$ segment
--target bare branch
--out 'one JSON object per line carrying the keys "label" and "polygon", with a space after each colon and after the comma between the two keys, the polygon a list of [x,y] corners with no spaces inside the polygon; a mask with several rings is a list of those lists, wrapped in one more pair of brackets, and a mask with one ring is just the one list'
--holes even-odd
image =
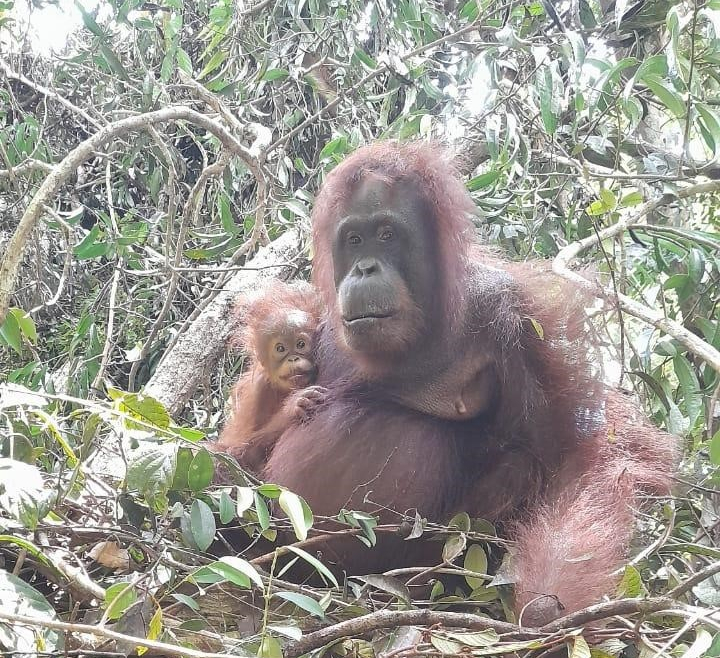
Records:
{"label": "bare branch", "polygon": [[[96,134],[79,144],[57,165],[43,182],[28,205],[13,235],[7,244],[0,266],[0,324],[5,319],[9,305],[9,298],[13,291],[19,268],[27,242],[44,206],[73,174],[79,165],[92,156],[93,152],[119,136],[145,129],[149,126],[180,120],[185,120],[197,125],[215,135],[227,150],[241,158],[261,186],[266,189],[265,175],[257,159],[222,125],[203,114],[184,106],[176,106],[120,120],[101,128]],[[256,216],[264,215],[265,207],[260,202]]]}
{"label": "bare branch", "polygon": [[81,117],[91,125],[100,128],[104,125],[92,117],[84,110],[78,107],[68,100],[56,92],[31,80],[25,76],[14,71],[10,67],[4,60],[0,59],[0,68],[5,74],[10,79],[18,81],[43,95],[56,101],[61,104],[75,114]]}
{"label": "bare branch", "polygon": [[111,630],[103,626],[97,626],[88,624],[68,623],[44,618],[13,614],[0,611],[0,619],[8,622],[25,625],[34,628],[45,628],[57,630],[65,633],[84,634],[111,639],[121,642],[154,650],[164,655],[195,658],[228,658],[228,654],[210,653],[197,650],[191,648],[133,636]]}
{"label": "bare branch", "polygon": [[442,612],[426,610],[389,611],[384,610],[341,622],[308,634],[298,640],[292,641],[285,647],[283,654],[285,658],[294,658],[344,638],[362,635],[379,629],[415,625],[427,627],[440,624],[446,627],[480,630],[492,629],[510,639],[519,640],[539,638],[539,634],[532,629],[525,629],[513,624],[493,620],[487,617],[466,613]]}
{"label": "bare branch", "polygon": [[711,194],[720,192],[720,181],[709,181],[684,188],[673,194],[667,194],[643,205],[637,213],[630,217],[618,220],[615,224],[584,239],[573,243],[561,250],[554,260],[553,265],[554,272],[588,290],[600,298],[614,300],[620,310],[649,324],[678,340],[691,352],[705,361],[715,370],[720,373],[720,352],[711,345],[704,341],[677,322],[667,318],[661,313],[625,295],[606,288],[602,288],[570,269],[571,264],[582,252],[606,239],[617,237],[631,225],[644,223],[644,218],[654,210],[673,201],[703,194]]}

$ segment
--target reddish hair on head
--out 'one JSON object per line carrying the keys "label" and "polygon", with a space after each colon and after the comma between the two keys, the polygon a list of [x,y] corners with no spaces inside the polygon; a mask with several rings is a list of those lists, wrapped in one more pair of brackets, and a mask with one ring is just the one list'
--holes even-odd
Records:
{"label": "reddish hair on head", "polygon": [[469,247],[475,240],[473,226],[468,216],[474,211],[474,205],[446,149],[438,143],[417,141],[404,143],[394,140],[374,143],[360,148],[348,157],[329,174],[316,199],[312,216],[314,248],[313,281],[319,288],[329,308],[333,308],[335,300],[335,288],[331,246],[332,226],[340,217],[344,207],[362,181],[371,175],[391,185],[407,183],[413,185],[432,213],[442,271],[438,272],[439,286],[438,295],[447,302],[447,308],[452,316],[456,315],[464,295],[463,283]]}
{"label": "reddish hair on head", "polygon": [[307,313],[317,322],[323,311],[322,300],[313,286],[305,281],[298,281],[287,283],[277,279],[273,279],[238,300],[235,311],[243,325],[243,329],[237,338],[247,352],[257,357],[261,338],[277,331],[278,327],[286,327],[288,313],[295,310]]}

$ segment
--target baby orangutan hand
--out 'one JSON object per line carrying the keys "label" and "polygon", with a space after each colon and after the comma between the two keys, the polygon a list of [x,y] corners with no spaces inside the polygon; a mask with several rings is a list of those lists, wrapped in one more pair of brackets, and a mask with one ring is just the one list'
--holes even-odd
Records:
{"label": "baby orangutan hand", "polygon": [[300,422],[306,422],[312,418],[317,408],[326,402],[327,399],[328,389],[321,386],[310,386],[293,393],[290,398],[289,403],[292,407],[292,414],[295,419]]}

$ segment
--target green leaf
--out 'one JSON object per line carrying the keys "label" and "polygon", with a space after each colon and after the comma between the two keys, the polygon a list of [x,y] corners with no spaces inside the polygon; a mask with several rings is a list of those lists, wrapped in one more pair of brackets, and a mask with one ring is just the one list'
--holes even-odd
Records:
{"label": "green leaf", "polygon": [[262,497],[258,492],[254,492],[255,509],[258,517],[258,522],[262,530],[265,531],[269,529],[270,525],[270,514],[267,505]]}
{"label": "green leaf", "polygon": [[496,170],[493,170],[477,176],[468,181],[466,185],[467,189],[471,192],[493,185],[498,179],[500,175],[500,171]]}
{"label": "green leaf", "polygon": [[[147,639],[156,640],[160,637],[163,626],[163,618],[162,609],[158,606],[149,622],[147,634]],[[142,655],[142,651],[138,651],[138,655]]]}
{"label": "green leaf", "polygon": [[700,116],[699,123],[703,137],[708,147],[712,152],[714,157],[720,156],[720,121],[716,113],[711,107],[701,103],[696,103],[694,106]]}
{"label": "green leaf", "polygon": [[629,373],[638,377],[646,383],[656,395],[668,412],[670,408],[667,396],[661,385],[650,375],[642,371],[636,371],[634,370]]}
{"label": "green leaf", "polygon": [[207,566],[213,571],[220,574],[229,581],[239,586],[249,588],[251,583],[253,583],[263,590],[263,584],[261,576],[255,568],[248,561],[236,556],[223,556],[218,561]]}
{"label": "green leaf", "polygon": [[147,222],[134,222],[130,221],[121,225],[121,233],[117,241],[118,244],[125,246],[144,243],[149,233],[149,228]]}
{"label": "green leaf", "polygon": [[679,436],[684,435],[688,430],[688,423],[678,407],[672,400],[668,400],[670,409],[666,418],[666,423],[668,431],[672,434]]}
{"label": "green leaf", "polygon": [[617,199],[611,190],[603,187],[599,192],[599,200],[595,200],[586,208],[586,212],[591,216],[599,216],[614,211],[617,206]]}
{"label": "green leaf", "polygon": [[171,487],[172,490],[179,491],[185,490],[190,488],[188,481],[188,474],[194,455],[191,449],[186,447],[179,447],[176,454],[174,475]]}
{"label": "green leaf", "polygon": [[285,69],[269,69],[262,75],[261,79],[265,81],[272,81],[284,79],[289,76],[289,72]]}
{"label": "green leaf", "polygon": [[301,201],[293,199],[288,199],[282,204],[287,208],[295,215],[302,218],[306,219],[310,219],[310,213],[306,205],[301,202]]}
{"label": "green leaf", "polygon": [[11,314],[15,316],[17,323],[22,333],[28,341],[34,344],[37,342],[37,333],[36,326],[32,318],[19,308],[12,308],[8,310],[8,314]]}
{"label": "green leaf", "polygon": [[[464,561],[464,569],[481,574],[487,574],[488,568],[488,563],[487,556],[483,548],[477,544],[471,544],[467,550]],[[479,577],[474,577],[466,575],[465,580],[472,589],[480,588],[484,583],[484,579]]]}
{"label": "green leaf", "polygon": [[178,593],[173,593],[169,595],[180,603],[184,604],[191,609],[196,612],[200,611],[201,607],[194,599],[187,595]]}
{"label": "green leaf", "polygon": [[[47,567],[53,568],[49,559],[45,556],[40,548],[28,540],[12,535],[0,535],[0,543],[10,543],[22,549],[41,563]],[[1,595],[0,600],[2,600]]]}
{"label": "green leaf", "polygon": [[616,596],[619,598],[635,598],[640,596],[644,593],[644,589],[640,572],[636,568],[631,565],[627,565],[624,570],[621,581],[618,583]]}
{"label": "green leaf", "polygon": [[111,585],[105,592],[105,600],[106,614],[109,619],[119,619],[126,611],[137,599],[137,592],[134,586],[126,582],[121,582]]}
{"label": "green leaf", "polygon": [[170,425],[168,428],[173,434],[187,441],[196,443],[204,439],[206,435],[203,431],[195,428],[189,428]]}
{"label": "green leaf", "polygon": [[0,600],[5,611],[11,611],[15,614],[38,618],[38,624],[33,627],[3,624],[0,628],[0,633],[5,647],[10,646],[14,651],[36,656],[41,646],[44,652],[63,653],[64,647],[64,634],[57,631],[43,628],[42,621],[46,620],[57,621],[57,616],[54,609],[40,592],[20,578],[0,568]]}
{"label": "green leaf", "polygon": [[236,489],[236,496],[237,500],[236,507],[236,513],[238,518],[242,518],[244,512],[251,508],[255,501],[255,495],[253,489],[249,487],[242,487],[238,486]]}
{"label": "green leaf", "polygon": [[617,205],[617,200],[615,196],[611,190],[606,188],[602,187],[599,192],[600,198],[604,205],[611,211],[616,209]]}
{"label": "green leaf", "polygon": [[186,51],[179,47],[177,47],[176,52],[176,59],[178,68],[187,74],[192,76],[192,70],[193,70],[191,58]]}
{"label": "green leaf", "polygon": [[217,69],[225,60],[228,56],[228,52],[222,50],[215,53],[207,63],[198,75],[196,80],[201,80]]}
{"label": "green leaf", "polygon": [[461,655],[463,647],[462,643],[448,639],[446,636],[433,633],[430,636],[430,641],[433,647],[442,655]]}
{"label": "green leaf", "polygon": [[667,356],[674,357],[678,352],[676,345],[674,341],[670,339],[662,339],[655,345],[654,352],[662,356]]}
{"label": "green leaf", "polygon": [[461,9],[459,13],[460,17],[472,22],[479,16],[479,9],[478,5],[477,0],[468,0]]}
{"label": "green leaf", "polygon": [[353,56],[366,67],[371,70],[375,70],[377,67],[376,61],[361,48],[356,47],[354,51]]}
{"label": "green leaf", "polygon": [[605,205],[601,200],[594,200],[585,210],[586,213],[591,216],[599,216],[604,214],[608,212],[608,209]]}
{"label": "green leaf", "polygon": [[273,484],[263,484],[258,486],[256,490],[259,494],[271,499],[277,499],[281,494],[283,490],[280,486]]}
{"label": "green leaf", "polygon": [[212,544],[216,530],[216,526],[213,513],[209,506],[202,500],[197,499],[193,501],[190,512],[190,531],[196,544],[201,551],[205,551]]}
{"label": "green leaf", "polygon": [[391,594],[400,600],[406,602],[411,602],[411,595],[408,587],[401,581],[390,576],[379,574],[368,574],[370,575],[356,577],[360,580],[371,586]]}
{"label": "green leaf", "polygon": [[701,627],[696,629],[696,636],[690,647],[682,654],[682,658],[709,658],[709,654],[708,651],[714,643],[713,640],[713,636],[704,628]]}
{"label": "green leaf", "polygon": [[654,75],[664,79],[668,74],[668,68],[667,59],[664,54],[660,54],[649,57],[640,63],[640,64],[635,75],[636,79],[643,80],[645,75]]}
{"label": "green leaf", "polygon": [[471,529],[471,520],[468,514],[464,512],[461,512],[452,517],[448,523],[448,527],[452,529],[456,529],[463,532],[469,532]]}
{"label": "green leaf", "polygon": [[96,223],[82,241],[74,247],[73,252],[77,259],[82,260],[90,259],[106,255],[109,251],[109,247],[108,243],[98,241],[102,234],[100,226]]}
{"label": "green leaf", "polygon": [[306,595],[294,592],[283,591],[273,592],[273,596],[290,602],[314,616],[324,620],[325,612],[318,602]]}
{"label": "green leaf", "polygon": [[568,651],[568,658],[591,658],[591,654],[589,646],[587,642],[582,635],[577,635],[570,639]]}
{"label": "green leaf", "polygon": [[235,516],[235,504],[227,491],[223,490],[220,495],[218,506],[219,515],[221,523],[228,524]]}
{"label": "green leaf", "polygon": [[277,639],[265,633],[262,637],[257,653],[258,658],[283,658],[282,648]]}
{"label": "green leaf", "polygon": [[643,203],[644,197],[642,193],[638,191],[634,191],[629,193],[622,196],[620,200],[618,205],[622,208],[633,207]]}
{"label": "green leaf", "polygon": [[188,474],[188,484],[191,490],[196,492],[204,490],[212,481],[214,472],[214,463],[210,454],[206,449],[202,449],[195,454],[189,467]]}
{"label": "green leaf", "polygon": [[467,539],[465,533],[457,533],[448,537],[443,547],[442,556],[443,561],[447,562],[451,562],[459,556],[465,549]]}
{"label": "green leaf", "polygon": [[335,153],[344,153],[347,149],[347,138],[343,136],[339,136],[329,141],[320,152],[319,159],[321,161],[328,158]]}
{"label": "green leaf", "polygon": [[[141,393],[128,393],[120,392],[120,396],[115,388],[112,395],[115,402],[115,407],[123,416],[123,422],[128,429],[137,429],[151,432],[153,426],[159,428],[164,429],[169,427],[171,419],[164,405],[154,398]],[[140,421],[135,423],[133,419]]]}
{"label": "green leaf", "polygon": [[673,358],[673,366],[680,385],[683,397],[683,408],[689,419],[689,428],[694,427],[695,423],[703,408],[702,399],[699,382],[695,373],[687,359],[683,355],[679,354]]}
{"label": "green leaf", "polygon": [[713,436],[710,440],[710,461],[716,466],[720,466],[720,429]]}
{"label": "green leaf", "polygon": [[279,634],[283,635],[293,640],[298,640],[302,637],[303,633],[301,629],[296,626],[288,625],[268,624],[267,629]]}
{"label": "green leaf", "polygon": [[172,75],[176,58],[175,48],[170,48],[166,53],[161,64],[160,73],[160,79],[162,83],[167,83]]}
{"label": "green leaf", "polygon": [[691,248],[688,257],[687,270],[688,268],[688,275],[691,281],[695,286],[700,283],[705,272],[705,259],[702,251],[696,248]]}
{"label": "green leaf", "polygon": [[15,315],[8,312],[4,321],[0,326],[0,339],[2,343],[12,348],[18,355],[22,354],[22,332]]}
{"label": "green leaf", "polygon": [[585,61],[586,53],[585,44],[581,35],[573,30],[567,30],[566,35],[571,47],[576,75],[578,76]]}
{"label": "green leaf", "polygon": [[643,81],[661,102],[678,119],[683,118],[687,109],[686,104],[678,93],[665,81],[658,76],[654,75],[644,75]]}
{"label": "green leaf", "polygon": [[553,135],[557,128],[558,110],[556,82],[553,67],[549,66],[543,66],[536,75],[535,85],[539,100],[542,122],[547,134]]}
{"label": "green leaf", "polygon": [[720,633],[716,633],[713,638],[711,645],[708,649],[706,653],[705,658],[716,658],[720,657]]}
{"label": "green leaf", "polygon": [[299,541],[303,541],[307,538],[308,530],[312,527],[313,519],[312,515],[308,507],[300,497],[290,491],[284,490],[279,495],[278,502],[282,510],[286,513],[292,524],[295,534]]}
{"label": "green leaf", "polygon": [[335,577],[329,569],[316,558],[305,551],[295,546],[290,545],[286,547],[287,550],[297,555],[310,564],[319,574],[326,581],[331,583],[336,587],[340,587]]}
{"label": "green leaf", "polygon": [[176,468],[176,458],[177,450],[176,446],[165,444],[145,448],[130,460],[126,476],[126,482],[128,489],[136,491],[144,495],[152,501],[165,494],[170,488],[173,482]]}

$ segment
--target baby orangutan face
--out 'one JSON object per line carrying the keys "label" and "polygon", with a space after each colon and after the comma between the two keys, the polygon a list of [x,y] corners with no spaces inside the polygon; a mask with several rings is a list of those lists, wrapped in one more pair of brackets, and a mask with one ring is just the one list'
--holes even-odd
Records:
{"label": "baby orangutan face", "polygon": [[302,389],[314,383],[317,372],[312,353],[312,342],[317,322],[310,314],[299,310],[291,310],[265,328],[266,332],[259,339],[259,359],[271,382],[278,390],[287,391]]}

